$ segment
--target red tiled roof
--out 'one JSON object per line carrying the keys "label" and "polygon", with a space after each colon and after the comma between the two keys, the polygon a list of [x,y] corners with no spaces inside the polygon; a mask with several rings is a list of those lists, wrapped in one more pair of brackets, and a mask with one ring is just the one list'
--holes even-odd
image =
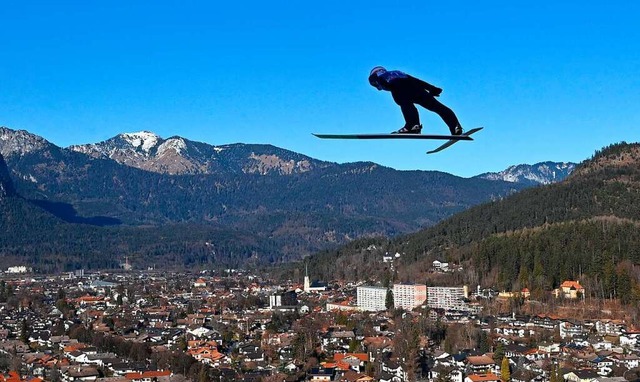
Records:
{"label": "red tiled roof", "polygon": [[579,283],[578,281],[573,281],[567,280],[562,283],[560,287],[563,288],[575,288],[576,290],[580,290],[584,289]]}
{"label": "red tiled roof", "polygon": [[495,364],[495,361],[491,358],[487,356],[470,356],[466,358],[468,362],[473,365],[490,365]]}
{"label": "red tiled roof", "polygon": [[124,377],[130,380],[135,380],[149,378],[154,378],[166,376],[170,376],[171,375],[171,371],[167,370],[163,370],[159,371],[155,370],[157,371],[149,371],[139,372],[127,373]]}
{"label": "red tiled roof", "polygon": [[489,381],[500,381],[500,378],[496,375],[492,373],[487,373],[489,374],[472,374],[467,377],[470,379],[474,382]]}
{"label": "red tiled roof", "polygon": [[342,353],[337,353],[335,354],[334,355],[334,359],[336,362],[341,361],[345,358],[352,357],[354,357],[358,359],[362,362],[368,362],[369,358],[368,354],[364,353],[348,353],[340,354]]}

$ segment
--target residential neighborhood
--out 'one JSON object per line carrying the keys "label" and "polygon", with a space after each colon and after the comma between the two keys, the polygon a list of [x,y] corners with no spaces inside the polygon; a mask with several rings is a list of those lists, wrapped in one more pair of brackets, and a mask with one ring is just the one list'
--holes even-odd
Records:
{"label": "residential neighborhood", "polygon": [[[498,293],[467,286],[439,287],[410,282],[384,286],[342,281],[312,282],[306,272],[304,280],[276,282],[242,270],[191,273],[173,273],[150,271],[89,272],[44,276],[24,272],[3,274],[0,283],[0,379],[7,381],[106,381],[110,382],[213,381],[407,382],[412,381],[635,381],[640,377],[640,332],[621,320],[608,317],[579,319],[574,315],[524,314],[513,309],[496,309],[524,296],[520,292]],[[575,280],[566,280],[558,290],[548,292],[564,304],[578,308],[583,304],[584,288]]]}

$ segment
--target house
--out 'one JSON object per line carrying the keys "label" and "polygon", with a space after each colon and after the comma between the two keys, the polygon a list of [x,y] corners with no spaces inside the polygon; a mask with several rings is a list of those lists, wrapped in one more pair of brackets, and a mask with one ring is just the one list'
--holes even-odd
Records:
{"label": "house", "polygon": [[563,375],[564,381],[577,382],[594,382],[601,377],[595,371],[588,369],[583,370],[574,370],[567,373]]}
{"label": "house", "polygon": [[[357,372],[362,372],[366,369],[366,365],[369,361],[369,357],[368,354],[362,353],[350,353],[342,354],[336,353],[334,356],[334,361],[341,369],[345,366],[347,370],[351,369]],[[342,367],[339,366],[342,365]]]}
{"label": "house", "polygon": [[599,356],[589,361],[592,368],[595,369],[600,376],[606,376],[611,374],[614,363],[613,359],[606,357]]}
{"label": "house", "polygon": [[528,288],[523,288],[522,290],[518,291],[505,291],[499,292],[498,297],[501,298],[505,299],[514,298],[523,298],[528,299],[530,296],[530,292]]}
{"label": "house", "polygon": [[401,364],[397,362],[392,360],[388,360],[382,364],[382,371],[387,373],[393,375],[393,379],[399,381],[406,381],[408,377],[407,372],[402,366]]}
{"label": "house", "polygon": [[491,373],[486,373],[488,374],[471,374],[467,376],[464,380],[464,382],[500,382],[501,380],[499,376],[495,374]]}
{"label": "house", "polygon": [[544,342],[538,345],[538,350],[543,351],[549,353],[556,354],[560,352],[561,351],[561,347],[559,343],[546,343]]}
{"label": "house", "polygon": [[434,260],[432,264],[433,269],[438,272],[444,272],[448,271],[449,265],[447,262],[442,262],[438,260]]}
{"label": "house", "polygon": [[402,382],[397,377],[389,373],[385,372],[381,372],[379,378],[379,382]]}
{"label": "house", "polygon": [[461,370],[450,366],[446,366],[442,364],[438,364],[430,369],[427,375],[429,380],[439,380],[447,379],[452,382],[463,382],[463,374]]}
{"label": "house", "polygon": [[332,330],[323,336],[322,341],[323,348],[331,345],[341,345],[348,346],[349,342],[356,337],[354,331],[350,330],[338,330],[334,331]]}
{"label": "house", "polygon": [[62,380],[66,382],[79,381],[94,381],[98,378],[99,374],[98,370],[94,367],[81,366],[77,366],[67,366],[60,369],[61,375]]}
{"label": "house", "polygon": [[558,323],[557,319],[547,316],[539,315],[532,318],[531,322],[534,326],[549,330],[554,330]]}
{"label": "house", "polygon": [[627,332],[622,334],[621,334],[619,338],[620,342],[620,346],[626,346],[633,347],[637,346],[638,342],[638,338],[640,338],[640,333],[634,332]]}
{"label": "house", "polygon": [[325,368],[314,368],[308,373],[309,377],[309,382],[330,382],[334,380],[335,369]]}
{"label": "house", "polygon": [[510,377],[510,382],[532,382],[530,381],[540,382],[545,380],[542,374],[537,373],[533,371],[525,369],[520,369],[512,373]]}
{"label": "house", "polygon": [[110,366],[109,369],[115,376],[123,376],[129,373],[140,372],[146,369],[146,365],[142,362],[123,362],[121,363],[117,363]]}
{"label": "house", "polygon": [[562,339],[569,338],[577,337],[581,336],[584,332],[583,327],[579,323],[575,323],[568,321],[562,321],[559,326],[560,332],[560,336]]}
{"label": "house", "polygon": [[613,354],[609,357],[611,357],[616,365],[617,366],[624,367],[628,369],[632,369],[640,367],[640,357],[635,354]]}
{"label": "house", "polygon": [[148,371],[132,373],[128,373],[124,376],[128,381],[135,382],[153,382],[157,381],[161,378],[165,377],[169,377],[173,374],[168,370],[154,370],[152,371]]}
{"label": "house", "polygon": [[623,320],[598,320],[595,324],[595,328],[598,333],[604,335],[615,335],[619,336],[625,332],[626,326]]}
{"label": "house", "polygon": [[563,282],[558,289],[554,290],[554,293],[557,298],[561,297],[569,299],[585,298],[585,291],[584,287],[580,285],[579,281],[572,281],[568,280]]}
{"label": "house", "polygon": [[359,373],[353,370],[349,370],[344,374],[340,380],[340,381],[349,382],[372,382],[373,378],[365,374],[361,373]]}
{"label": "house", "polygon": [[505,348],[505,355],[507,358],[520,357],[524,356],[525,354],[529,349],[522,345],[518,344],[510,344],[512,345],[507,345]]}
{"label": "house", "polygon": [[470,374],[483,374],[487,373],[498,372],[498,367],[495,362],[491,357],[485,356],[467,356],[467,367]]}

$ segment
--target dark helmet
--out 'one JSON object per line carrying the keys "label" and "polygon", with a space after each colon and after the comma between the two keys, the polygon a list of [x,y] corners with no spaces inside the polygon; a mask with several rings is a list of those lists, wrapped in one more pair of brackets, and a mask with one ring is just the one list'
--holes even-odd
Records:
{"label": "dark helmet", "polygon": [[378,74],[383,72],[387,72],[385,68],[381,66],[375,66],[371,71],[369,77],[369,83],[373,86],[377,88],[379,90],[383,89],[382,88],[378,82]]}
{"label": "dark helmet", "polygon": [[377,74],[379,72],[383,72],[387,70],[383,67],[381,66],[377,66],[373,68],[370,73],[370,76],[374,74]]}

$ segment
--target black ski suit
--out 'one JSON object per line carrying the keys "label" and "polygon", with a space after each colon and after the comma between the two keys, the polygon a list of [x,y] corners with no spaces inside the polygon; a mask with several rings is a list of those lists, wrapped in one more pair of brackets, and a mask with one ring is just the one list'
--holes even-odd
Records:
{"label": "black ski suit", "polygon": [[400,71],[388,71],[384,70],[373,74],[369,77],[370,84],[380,90],[385,90],[390,91],[395,102],[400,106],[405,122],[407,128],[420,124],[419,114],[415,104],[417,104],[439,115],[449,128],[452,135],[459,122],[454,112],[449,108],[438,101],[435,97],[440,95],[442,89]]}

